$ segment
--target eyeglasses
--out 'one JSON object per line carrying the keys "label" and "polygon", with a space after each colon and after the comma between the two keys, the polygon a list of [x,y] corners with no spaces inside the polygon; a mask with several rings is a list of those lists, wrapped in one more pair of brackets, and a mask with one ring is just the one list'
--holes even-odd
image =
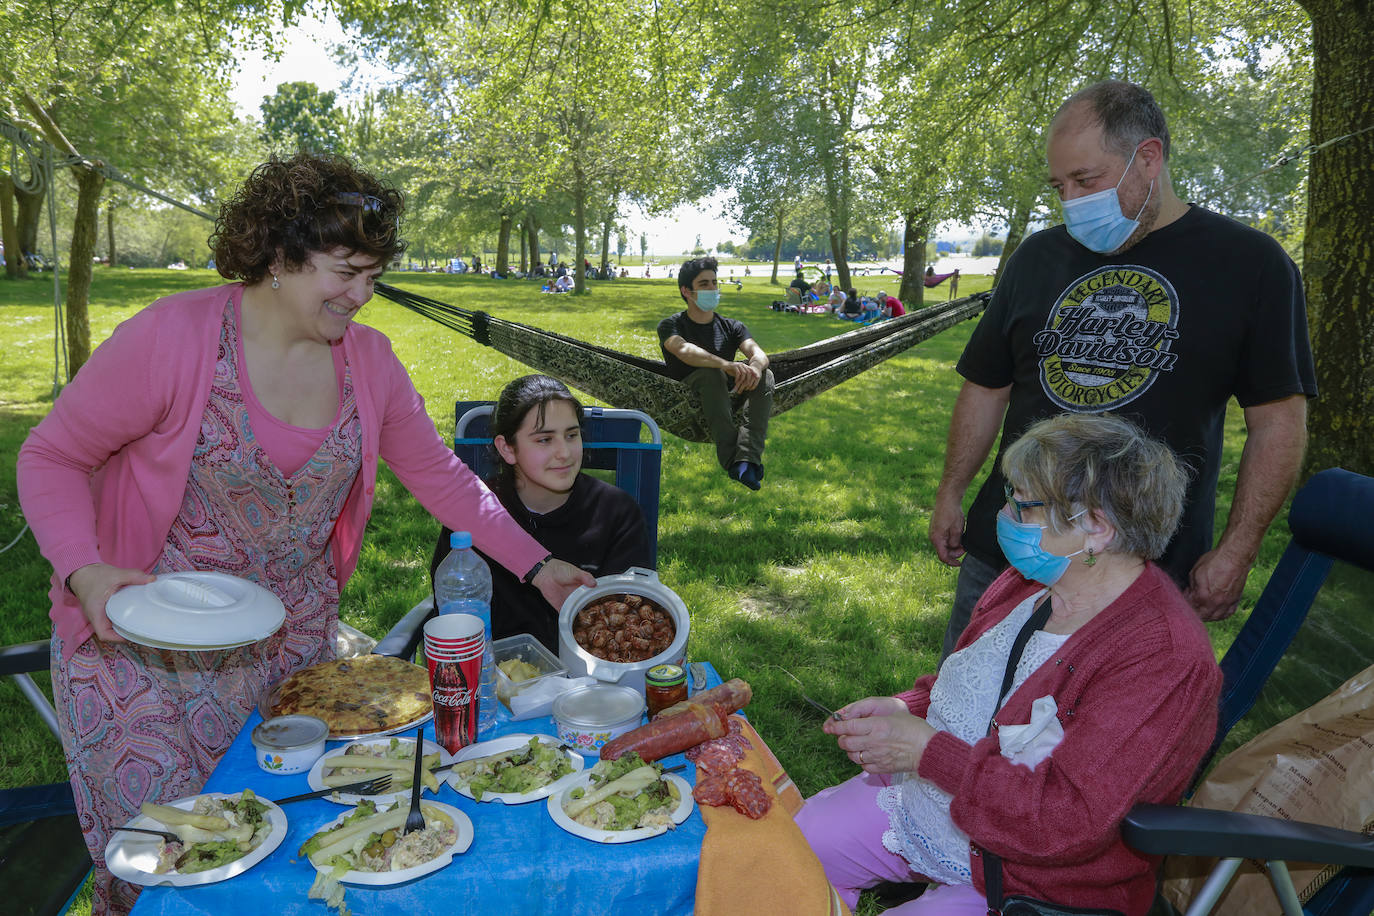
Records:
{"label": "eyeglasses", "polygon": [[1017,500],[1014,496],[1014,489],[1011,483],[1008,482],[1004,484],[1004,492],[1007,502],[1012,509],[1012,513],[1015,520],[1019,523],[1023,521],[1022,516],[1022,511],[1027,508],[1044,507],[1046,503],[1037,500],[1027,501]]}

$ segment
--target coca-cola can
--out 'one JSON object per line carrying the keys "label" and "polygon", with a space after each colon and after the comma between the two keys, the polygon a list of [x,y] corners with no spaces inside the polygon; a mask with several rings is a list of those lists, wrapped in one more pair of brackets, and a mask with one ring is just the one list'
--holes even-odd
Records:
{"label": "coca-cola can", "polygon": [[483,653],[480,649],[469,657],[452,660],[428,659],[434,715],[434,729],[437,741],[450,753],[455,753],[464,747],[475,742],[477,735],[479,703],[479,690]]}

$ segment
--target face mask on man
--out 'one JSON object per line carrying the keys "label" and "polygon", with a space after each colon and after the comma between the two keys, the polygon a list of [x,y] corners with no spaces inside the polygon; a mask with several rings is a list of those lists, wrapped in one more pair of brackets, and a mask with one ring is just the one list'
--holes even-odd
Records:
{"label": "face mask on man", "polygon": [[[1060,579],[1070,565],[1070,558],[1083,553],[1083,548],[1066,556],[1050,553],[1041,546],[1044,526],[1014,520],[1005,508],[996,516],[996,531],[998,542],[1009,564],[1024,577],[1050,587]],[[1072,521],[1088,511],[1084,510],[1067,519]]]}
{"label": "face mask on man", "polygon": [[1073,238],[1090,250],[1100,254],[1109,254],[1122,246],[1139,225],[1139,219],[1152,195],[1154,182],[1152,178],[1147,198],[1134,219],[1125,217],[1120,205],[1118,190],[1134,160],[1138,148],[1133,153],[1122,176],[1115,187],[1061,202],[1061,206],[1067,230]]}
{"label": "face mask on man", "polygon": [[717,290],[698,290],[696,293],[696,306],[704,311],[714,311],[719,304],[720,298],[720,292]]}

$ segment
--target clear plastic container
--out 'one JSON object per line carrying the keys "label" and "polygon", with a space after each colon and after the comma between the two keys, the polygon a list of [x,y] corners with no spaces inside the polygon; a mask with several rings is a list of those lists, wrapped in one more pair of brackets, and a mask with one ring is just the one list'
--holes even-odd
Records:
{"label": "clear plastic container", "polygon": [[468,532],[454,531],[450,536],[451,550],[436,570],[434,581],[435,600],[439,614],[468,613],[481,618],[484,624],[487,649],[484,655],[479,697],[478,734],[484,737],[495,727],[497,713],[496,672],[492,643],[492,625],[491,616],[492,582],[490,571],[486,563],[472,548],[472,535]]}
{"label": "clear plastic container", "polygon": [[[567,676],[568,670],[549,650],[530,634],[518,634],[496,641],[493,645],[494,657],[496,665],[496,690],[498,699],[509,709],[511,698],[547,679]],[[500,664],[512,659],[517,659],[534,667],[538,673],[525,680],[513,681],[500,668]]]}

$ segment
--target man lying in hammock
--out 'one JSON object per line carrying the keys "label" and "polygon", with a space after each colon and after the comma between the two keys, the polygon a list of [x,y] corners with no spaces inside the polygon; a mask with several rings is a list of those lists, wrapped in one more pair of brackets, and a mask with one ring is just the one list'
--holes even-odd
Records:
{"label": "man lying in hammock", "polygon": [[[680,294],[688,308],[659,322],[658,332],[668,375],[686,384],[699,394],[707,423],[716,446],[718,461],[730,477],[753,490],[759,490],[764,473],[761,461],[772,403],[774,380],[766,353],[754,341],[743,323],[715,313],[720,299],[717,281],[717,260],[705,256],[685,262],[678,273]],[[731,394],[748,393],[744,426],[736,427],[733,417]],[[746,361],[735,361],[737,351]]]}

